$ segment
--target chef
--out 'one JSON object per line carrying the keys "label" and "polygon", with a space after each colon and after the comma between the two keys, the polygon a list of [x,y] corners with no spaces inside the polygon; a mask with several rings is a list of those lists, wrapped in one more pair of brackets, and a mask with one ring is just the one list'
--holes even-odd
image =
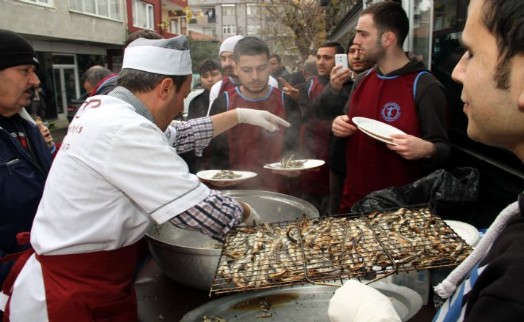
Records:
{"label": "chef", "polygon": [[198,230],[219,240],[234,226],[244,222],[251,223],[254,213],[250,206],[208,188],[189,172],[187,166],[177,154],[191,150],[202,151],[213,137],[240,123],[256,125],[275,132],[280,125],[289,126],[287,122],[265,111],[238,109],[213,116],[189,121],[183,124],[171,125],[171,121],[182,111],[184,97],[189,93],[192,70],[187,38],[180,36],[170,39],[137,39],[126,48],[117,88],[107,95],[90,97],[80,108],[69,128],[47,180],[31,233],[30,241],[35,253],[27,253],[21,256],[3,288],[4,295],[0,300],[5,306],[5,318],[12,322],[29,321],[52,322],[79,321],[137,321],[137,310],[133,282],[136,257],[135,245],[145,234],[148,227],[153,221],[159,224],[169,221],[177,226]]}

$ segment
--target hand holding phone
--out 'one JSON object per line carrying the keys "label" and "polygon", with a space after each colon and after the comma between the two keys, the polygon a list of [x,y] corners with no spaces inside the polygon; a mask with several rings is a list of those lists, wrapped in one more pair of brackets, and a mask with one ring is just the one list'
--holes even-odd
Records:
{"label": "hand holding phone", "polygon": [[336,54],[335,57],[335,64],[338,65],[342,65],[344,69],[345,68],[348,68],[348,58],[347,54]]}

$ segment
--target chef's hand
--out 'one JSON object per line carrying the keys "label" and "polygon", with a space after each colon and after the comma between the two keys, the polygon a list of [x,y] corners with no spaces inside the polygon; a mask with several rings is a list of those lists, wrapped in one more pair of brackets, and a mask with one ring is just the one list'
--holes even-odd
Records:
{"label": "chef's hand", "polygon": [[244,226],[254,226],[258,223],[260,223],[260,217],[253,207],[251,207],[248,203],[242,202],[239,203],[242,205],[244,211],[243,214],[243,219],[241,225]]}
{"label": "chef's hand", "polygon": [[384,295],[377,290],[369,286],[363,284],[355,280],[349,280],[335,292],[329,303],[328,314],[331,322],[399,322],[401,321],[390,300]]}
{"label": "chef's hand", "polygon": [[236,108],[239,123],[244,123],[259,126],[269,131],[273,132],[279,129],[278,125],[289,127],[290,123],[279,117],[267,111],[258,110],[245,108]]}

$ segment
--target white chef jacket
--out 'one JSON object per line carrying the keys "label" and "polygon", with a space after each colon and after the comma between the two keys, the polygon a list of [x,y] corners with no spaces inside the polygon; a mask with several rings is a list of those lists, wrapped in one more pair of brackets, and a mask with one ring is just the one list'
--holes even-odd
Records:
{"label": "white chef jacket", "polygon": [[[82,106],[69,128],[49,174],[42,199],[36,215],[31,233],[31,243],[37,254],[46,255],[73,254],[116,249],[133,244],[143,237],[152,220],[160,224],[187,210],[210,196],[210,189],[199,182],[198,178],[189,172],[186,164],[178,155],[171,142],[176,131],[170,130],[167,136],[158,127],[145,117],[137,113],[132,105],[112,96],[95,96],[87,100],[92,103]],[[41,265],[32,254],[15,281],[11,301],[11,311],[10,318],[12,322],[47,321],[47,310]]]}

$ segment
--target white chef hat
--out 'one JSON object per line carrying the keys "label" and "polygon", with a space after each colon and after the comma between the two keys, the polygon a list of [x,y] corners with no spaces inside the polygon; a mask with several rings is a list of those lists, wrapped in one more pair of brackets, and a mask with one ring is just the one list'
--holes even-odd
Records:
{"label": "white chef hat", "polygon": [[128,68],[164,75],[187,75],[192,74],[192,66],[189,47],[189,43],[187,37],[182,35],[168,39],[151,39],[139,38],[130,43],[125,50],[122,69]]}
{"label": "white chef hat", "polygon": [[233,50],[235,46],[240,39],[245,38],[241,35],[237,35],[226,38],[222,43],[221,43],[219,51],[219,56],[224,52],[226,51],[233,52]]}

